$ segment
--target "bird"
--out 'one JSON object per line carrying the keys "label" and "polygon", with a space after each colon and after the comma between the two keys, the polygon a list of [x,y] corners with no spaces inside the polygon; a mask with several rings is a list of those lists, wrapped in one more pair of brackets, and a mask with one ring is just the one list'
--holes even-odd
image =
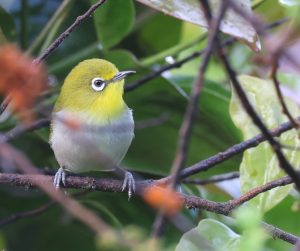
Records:
{"label": "bird", "polygon": [[[129,199],[135,191],[135,181],[133,175],[128,171],[118,166],[127,152],[134,137],[134,121],[132,111],[126,104],[123,98],[124,90],[124,79],[129,75],[136,72],[129,70],[120,72],[114,64],[104,59],[93,58],[82,61],[75,66],[66,77],[52,112],[51,127],[49,142],[59,165],[59,168],[55,174],[53,184],[56,188],[60,188],[61,184],[66,185],[66,180],[67,172],[78,173],[92,171],[104,171],[121,170],[124,175],[122,190],[127,188]],[[76,129],[70,125],[70,121],[80,126]]]}

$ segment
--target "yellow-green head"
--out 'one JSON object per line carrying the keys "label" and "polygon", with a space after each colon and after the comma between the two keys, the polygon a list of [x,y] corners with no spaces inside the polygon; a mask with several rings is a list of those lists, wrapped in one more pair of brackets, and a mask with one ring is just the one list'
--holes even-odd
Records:
{"label": "yellow-green head", "polygon": [[123,100],[124,84],[124,79],[128,74],[135,73],[132,71],[127,71],[119,72],[115,65],[105,60],[99,59],[89,59],[81,62],[76,66],[72,70],[66,78],[61,90],[60,95],[55,106],[55,112],[65,109],[72,112],[80,112],[89,114],[92,116],[117,117],[122,113],[126,106]]}

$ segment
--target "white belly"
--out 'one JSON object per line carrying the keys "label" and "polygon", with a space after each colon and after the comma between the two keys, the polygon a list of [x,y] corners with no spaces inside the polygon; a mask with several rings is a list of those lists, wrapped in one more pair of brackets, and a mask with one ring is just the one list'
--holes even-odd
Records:
{"label": "white belly", "polygon": [[[70,128],[59,119],[62,118],[66,115],[66,111],[61,111],[55,114],[58,119],[53,119],[52,128],[52,132],[50,138],[50,143],[60,167],[63,167],[72,172],[85,172],[95,170],[101,171],[113,169],[113,165],[118,165],[122,160],[130,145],[134,135],[134,123],[131,110],[128,107],[121,116],[116,119],[103,121],[99,124],[92,124],[89,117],[82,115],[71,118],[80,121],[81,126],[78,130]],[[104,127],[103,123],[107,124]]]}

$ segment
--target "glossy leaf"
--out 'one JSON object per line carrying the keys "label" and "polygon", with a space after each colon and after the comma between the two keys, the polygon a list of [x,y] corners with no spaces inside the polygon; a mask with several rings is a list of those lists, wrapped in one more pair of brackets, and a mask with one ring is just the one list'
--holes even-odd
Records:
{"label": "glossy leaf", "polygon": [[[112,1],[108,1],[97,10],[95,11],[94,15],[94,22],[99,42],[101,43],[104,49],[109,49],[117,44],[129,33],[133,26],[135,13],[134,6],[132,0],[116,0]],[[96,2],[95,0],[92,0],[92,4]]]}
{"label": "glossy leaf", "polygon": [[220,251],[218,250],[227,251],[232,251],[239,250],[240,236],[233,231],[221,222],[215,220],[209,219],[205,219],[200,221],[199,225],[195,228],[189,231],[183,235],[176,248],[175,251]]}
{"label": "glossy leaf", "polygon": [[[273,151],[268,143],[264,142],[255,148],[247,150],[244,154],[242,162],[240,166],[240,174],[241,186],[243,193],[251,189],[262,185],[266,183],[286,175],[279,167],[277,159]],[[239,80],[247,95],[252,105],[263,121],[270,129],[276,127],[280,124],[287,121],[287,117],[282,114],[282,110],[274,90],[272,82],[248,76],[240,76]],[[230,108],[230,113],[233,120],[236,125],[242,132],[245,140],[259,134],[259,131],[252,122],[248,115],[244,110],[235,93],[233,93]],[[266,211],[275,206],[287,196],[292,187],[291,185],[270,190],[260,195],[251,200],[250,203],[257,207],[262,211]],[[300,147],[300,141],[297,133],[294,129],[283,134],[277,139],[280,143],[294,147]],[[294,167],[299,167],[300,161],[300,154],[298,150],[288,149],[284,150],[286,157]],[[289,110],[294,116],[299,116],[299,109],[296,104],[286,98],[286,100]]]}
{"label": "glossy leaf", "polygon": [[[207,23],[204,14],[200,9],[199,0],[170,0],[166,1],[156,0],[138,0],[138,1],[155,9],[169,15],[173,16],[182,20],[190,22],[206,28],[207,28]],[[227,34],[243,40],[252,48],[256,50],[260,50],[260,44],[258,40],[257,35],[253,27],[241,17],[230,10],[227,13],[225,18],[221,24],[220,30]],[[246,12],[251,12],[251,0],[235,0]],[[214,14],[218,13],[219,6],[220,4],[220,0],[210,0],[212,10]]]}

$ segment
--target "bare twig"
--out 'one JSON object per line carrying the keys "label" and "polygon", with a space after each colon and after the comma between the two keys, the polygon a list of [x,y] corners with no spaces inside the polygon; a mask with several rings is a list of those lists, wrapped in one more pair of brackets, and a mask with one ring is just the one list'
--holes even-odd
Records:
{"label": "bare twig", "polygon": [[208,39],[207,47],[203,56],[203,60],[200,66],[198,76],[195,83],[192,88],[190,100],[187,106],[183,121],[179,132],[179,136],[175,158],[173,162],[171,170],[171,174],[173,178],[171,185],[173,188],[176,186],[178,179],[180,170],[182,169],[185,163],[187,156],[188,148],[193,125],[196,115],[198,104],[199,99],[203,84],[205,72],[207,68],[211,55],[215,45],[215,39],[217,35],[219,30],[219,26],[224,15],[226,10],[225,5],[221,4],[220,10],[217,19],[210,22],[211,32]]}
{"label": "bare twig", "polygon": [[29,48],[28,48],[26,52],[29,54],[33,53],[40,45],[47,35],[51,30],[57,21],[57,20],[61,19],[62,16],[67,16],[66,14],[66,10],[72,5],[74,1],[72,0],[64,0],[59,6],[51,18],[47,23],[46,25],[35,39],[31,44]]}
{"label": "bare twig", "polygon": [[262,225],[267,232],[274,238],[278,238],[289,243],[294,245],[300,241],[300,238],[294,235],[284,231],[276,227],[271,225],[264,222],[262,222]]}
{"label": "bare twig", "polygon": [[[149,74],[142,77],[142,78],[131,84],[127,84],[125,87],[125,92],[127,92],[132,91],[148,82],[149,81],[158,77],[163,73],[172,69],[180,68],[182,65],[192,60],[201,56],[205,53],[206,49],[205,49],[198,52],[195,52],[184,58],[175,62],[175,63],[170,64],[163,66],[157,70],[154,71]],[[231,45],[235,40],[233,39],[227,39],[223,44],[224,47]]]}
{"label": "bare twig", "polygon": [[45,212],[55,204],[54,200],[49,202],[39,207],[32,210],[21,212],[20,212],[13,214],[6,218],[0,220],[0,227],[2,227],[6,225],[11,224],[17,221],[18,220],[30,217],[39,215]]}
{"label": "bare twig", "polygon": [[[241,153],[250,148],[255,147],[266,140],[266,136],[264,134],[260,134],[250,139],[230,147],[226,150],[199,162],[193,165],[182,170],[180,176],[181,178],[185,178],[197,173],[204,171],[206,171],[211,168],[218,164],[223,162],[228,159]],[[289,122],[285,122],[273,130],[269,131],[272,137],[278,137],[283,133],[292,129],[293,129],[293,125]],[[296,118],[296,120],[299,124],[300,120],[300,117]]]}
{"label": "bare twig", "polygon": [[206,179],[183,179],[182,182],[186,184],[203,185],[225,181],[234,179],[239,178],[240,175],[239,172],[230,172],[232,173],[228,173],[217,175],[215,175]]}
{"label": "bare twig", "polygon": [[[36,216],[44,213],[49,209],[56,204],[55,201],[50,201],[46,203],[39,207],[28,211],[18,212],[13,214],[8,217],[4,218],[0,220],[0,227],[2,227],[9,224],[15,223],[16,221],[30,217]],[[84,192],[79,192],[71,196],[75,197],[81,196],[87,193],[89,191],[82,191]]]}
{"label": "bare twig", "polygon": [[247,192],[240,197],[236,199],[231,200],[227,202],[215,202],[199,198],[200,197],[183,195],[185,199],[185,205],[189,208],[196,208],[205,210],[216,213],[225,215],[229,215],[234,209],[262,193],[281,186],[285,186],[293,182],[289,176],[285,176],[285,177],[269,182],[264,185],[255,188]]}
{"label": "bare twig", "polygon": [[295,128],[299,128],[299,122],[298,124],[289,111],[287,106],[284,100],[284,98],[280,88],[280,84],[277,78],[278,61],[278,57],[274,58],[273,59],[273,64],[271,70],[271,77],[273,81],[274,86],[276,91],[277,96],[282,108],[282,112],[286,115],[291,122]]}
{"label": "bare twig", "polygon": [[[171,169],[171,179],[169,183],[170,186],[173,190],[176,186],[180,175],[180,171],[185,164],[187,156],[193,124],[195,119],[198,106],[199,99],[203,84],[205,72],[207,68],[211,55],[215,46],[215,39],[218,33],[220,24],[223,17],[226,11],[225,5],[222,2],[217,18],[208,23],[211,31],[209,34],[207,45],[203,55],[203,60],[199,68],[199,72],[196,80],[194,84],[191,92],[191,96],[185,112],[184,118],[179,132],[179,137],[175,157]],[[165,221],[164,216],[164,212],[160,211],[157,216],[153,225],[152,234],[155,238],[161,235],[163,230],[163,226]]]}
{"label": "bare twig", "polygon": [[58,48],[61,43],[76,29],[77,29],[80,24],[91,16],[96,9],[100,6],[105,3],[106,0],[99,0],[93,5],[82,15],[77,17],[74,23],[57,38],[38,58],[34,60],[34,63],[39,63],[44,60],[57,48]]}
{"label": "bare twig", "polygon": [[0,144],[3,143],[10,141],[18,137],[26,132],[30,132],[41,128],[49,125],[50,124],[50,120],[46,118],[44,118],[36,121],[31,124],[27,125],[19,124],[9,131],[3,134],[0,134]]}

